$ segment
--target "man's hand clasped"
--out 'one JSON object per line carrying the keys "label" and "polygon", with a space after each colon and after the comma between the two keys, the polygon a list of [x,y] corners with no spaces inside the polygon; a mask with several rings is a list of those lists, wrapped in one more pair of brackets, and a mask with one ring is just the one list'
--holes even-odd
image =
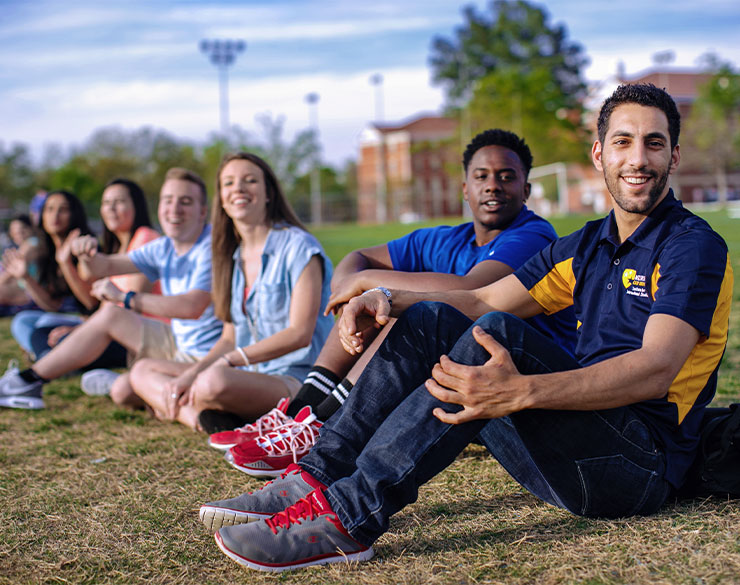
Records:
{"label": "man's hand clasped", "polygon": [[479,419],[487,419],[503,417],[524,408],[527,394],[526,377],[519,373],[508,351],[480,327],[476,326],[473,330],[474,339],[492,356],[484,364],[477,366],[458,364],[445,355],[440,357],[440,362],[433,367],[432,376],[425,384],[428,391],[435,397],[441,401],[462,406],[462,410],[451,414],[440,408],[434,409],[433,414],[444,423],[457,424]]}
{"label": "man's hand clasped", "polygon": [[351,299],[345,306],[339,321],[339,335],[343,348],[351,355],[356,355],[364,351],[364,332],[373,329],[378,329],[387,324],[390,318],[391,307],[387,296],[381,291],[373,289]]}

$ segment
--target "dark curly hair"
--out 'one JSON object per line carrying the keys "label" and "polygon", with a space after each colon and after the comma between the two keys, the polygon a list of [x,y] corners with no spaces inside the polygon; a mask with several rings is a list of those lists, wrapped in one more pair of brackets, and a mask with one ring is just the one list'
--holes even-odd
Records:
{"label": "dark curly hair", "polygon": [[519,158],[524,168],[526,178],[532,167],[533,159],[530,149],[523,139],[519,138],[515,133],[500,129],[488,129],[475,136],[467,146],[464,152],[462,161],[465,172],[467,173],[468,167],[475,153],[480,149],[487,146],[499,146],[504,147],[514,152]]}
{"label": "dark curly hair", "polygon": [[602,145],[605,139],[611,115],[618,106],[631,103],[660,109],[667,117],[670,140],[672,150],[678,143],[680,128],[680,115],[673,99],[664,89],[658,88],[652,84],[625,84],[619,86],[610,97],[606,99],[601,108],[597,124],[598,138]]}

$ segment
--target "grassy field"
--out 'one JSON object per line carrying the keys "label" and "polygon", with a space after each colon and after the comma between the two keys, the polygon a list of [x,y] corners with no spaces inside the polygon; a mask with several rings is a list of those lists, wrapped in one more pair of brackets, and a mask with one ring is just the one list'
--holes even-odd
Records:
{"label": "grassy field", "polygon": [[[157,422],[145,415],[116,408],[108,399],[82,395],[78,376],[50,383],[45,391],[47,409],[39,412],[0,410],[0,584],[120,583],[183,584],[284,583],[329,584],[380,583],[569,583],[612,584],[623,583],[708,584],[740,582],[740,506],[736,501],[698,500],[673,504],[654,517],[609,521],[581,519],[539,502],[516,485],[480,447],[469,447],[450,468],[421,489],[419,501],[392,518],[391,530],[376,543],[376,559],[359,565],[316,568],[273,576],[243,569],[220,553],[211,536],[196,519],[201,502],[234,496],[261,484],[229,467],[205,442],[205,438],[177,425]],[[316,231],[335,263],[347,250],[386,241],[409,230],[409,226],[336,226]],[[722,368],[717,404],[723,404],[740,399],[740,360],[738,326],[740,287],[736,287],[730,342]],[[723,211],[704,214],[727,239],[735,262],[735,274],[740,276],[740,220],[729,219]],[[7,319],[0,321],[0,361],[22,356],[9,335]],[[583,218],[567,218],[553,222],[562,235],[581,225]]]}

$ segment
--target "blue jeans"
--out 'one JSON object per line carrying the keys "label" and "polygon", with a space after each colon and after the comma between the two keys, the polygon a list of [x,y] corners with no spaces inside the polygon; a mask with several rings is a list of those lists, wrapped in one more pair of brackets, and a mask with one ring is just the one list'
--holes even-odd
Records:
{"label": "blue jeans", "polygon": [[[671,489],[663,477],[666,462],[645,424],[627,407],[598,411],[560,411],[526,410],[501,419],[471,421],[457,426],[443,423],[431,414],[435,406],[453,412],[461,407],[441,402],[428,393],[423,384],[443,353],[458,363],[480,365],[491,356],[472,337],[472,322],[453,308],[439,303],[420,303],[406,310],[365,370],[342,408],[324,424],[319,441],[299,465],[327,485],[326,496],[340,520],[354,538],[368,546],[387,530],[390,516],[418,498],[418,487],[447,467],[473,438],[479,437],[514,479],[541,499],[580,515],[598,517],[617,517],[654,512],[663,505]],[[475,321],[508,350],[521,374],[547,373],[581,367],[572,356],[520,319],[504,313],[490,313]]]}
{"label": "blue jeans", "polygon": [[56,327],[65,325],[74,326],[79,324],[83,321],[79,316],[70,314],[49,312],[41,310],[27,310],[19,313],[12,319],[10,327],[12,335],[20,346],[28,353],[34,353],[32,338],[35,331],[40,328],[45,328],[50,330]]}

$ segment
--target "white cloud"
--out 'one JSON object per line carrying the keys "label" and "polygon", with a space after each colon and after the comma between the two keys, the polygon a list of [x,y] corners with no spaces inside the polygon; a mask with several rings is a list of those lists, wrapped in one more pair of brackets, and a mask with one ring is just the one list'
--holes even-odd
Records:
{"label": "white cloud", "polygon": [[[13,111],[34,111],[34,116],[15,120],[4,139],[36,143],[49,142],[80,143],[98,127],[114,125],[132,129],[147,125],[165,129],[177,136],[203,142],[219,126],[218,85],[215,78],[207,87],[197,81],[123,82],[97,82],[81,87],[77,83],[57,84],[42,94],[32,91],[19,91],[14,93],[8,114],[13,117]],[[347,76],[323,74],[273,78],[254,81],[244,80],[234,81],[230,88],[230,120],[253,134],[258,132],[255,116],[266,113],[285,117],[285,131],[290,136],[308,126],[308,107],[304,100],[306,94],[314,91],[320,93],[319,124],[326,159],[335,163],[356,156],[357,136],[374,115],[374,90],[368,81],[372,71],[365,71]],[[387,120],[399,121],[422,111],[436,111],[442,102],[442,92],[429,87],[426,68],[400,68],[384,71],[385,112]]]}

